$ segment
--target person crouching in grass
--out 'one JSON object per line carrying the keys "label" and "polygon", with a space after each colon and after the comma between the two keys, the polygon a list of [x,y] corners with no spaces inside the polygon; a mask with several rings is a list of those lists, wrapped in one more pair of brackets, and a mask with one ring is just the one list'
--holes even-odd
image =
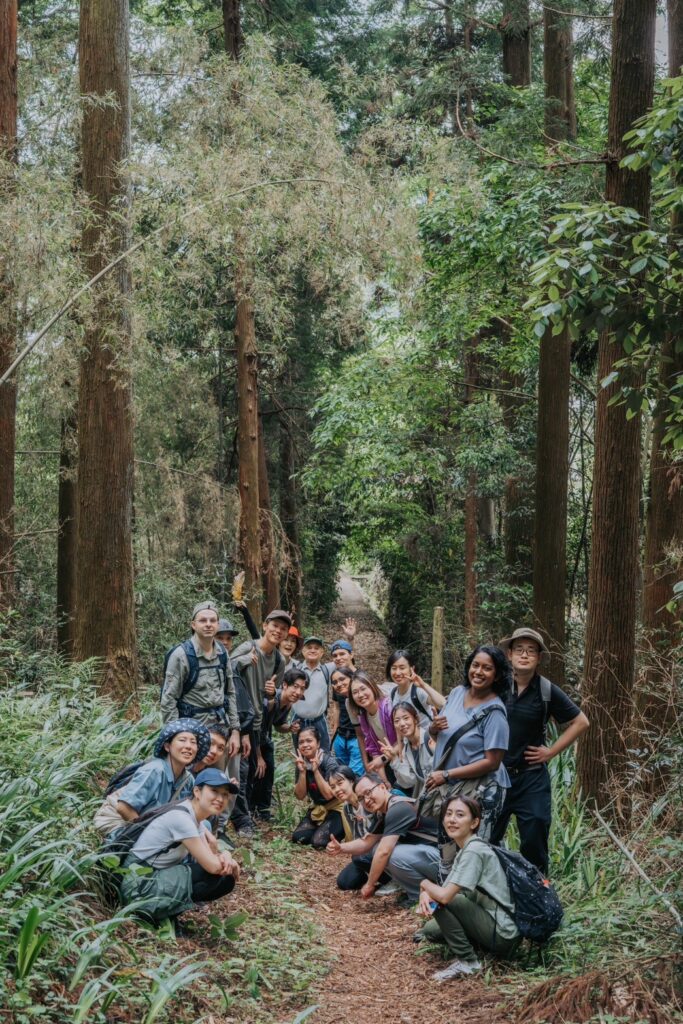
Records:
{"label": "person crouching in grass", "polygon": [[[135,914],[157,925],[168,918],[174,919],[200,902],[212,902],[231,892],[239,878],[239,866],[229,853],[219,851],[215,837],[202,825],[211,817],[220,817],[226,810],[230,793],[238,789],[224,773],[214,768],[207,768],[197,775],[191,799],[184,800],[152,820],[138,838],[124,862],[124,867],[129,869],[121,883],[121,900],[124,907],[136,900]],[[138,874],[135,867],[150,868],[152,873]]]}

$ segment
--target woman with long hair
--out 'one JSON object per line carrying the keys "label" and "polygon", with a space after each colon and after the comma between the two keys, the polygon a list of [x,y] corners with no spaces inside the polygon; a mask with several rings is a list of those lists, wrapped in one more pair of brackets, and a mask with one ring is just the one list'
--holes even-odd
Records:
{"label": "woman with long hair", "polygon": [[430,737],[427,729],[422,727],[419,714],[413,703],[401,701],[392,708],[392,719],[397,737],[397,747],[393,748],[385,744],[381,744],[383,752],[391,756],[390,767],[394,774],[397,786],[408,796],[417,799],[423,794],[426,779],[433,766],[434,741]]}
{"label": "woman with long hair", "polygon": [[348,702],[348,708],[351,719],[357,727],[363,742],[361,746],[365,771],[378,771],[388,782],[393,782],[393,773],[386,771],[391,757],[382,750],[381,743],[395,746],[397,739],[392,720],[392,699],[384,694],[365,672],[357,670],[350,684]]}
{"label": "woman with long hair", "polygon": [[408,702],[414,705],[420,717],[420,725],[426,729],[431,723],[434,709],[438,712],[445,704],[445,697],[429,685],[417,674],[414,656],[406,649],[397,649],[389,656],[386,667],[386,677],[389,681],[385,686],[394,706],[401,702]]}

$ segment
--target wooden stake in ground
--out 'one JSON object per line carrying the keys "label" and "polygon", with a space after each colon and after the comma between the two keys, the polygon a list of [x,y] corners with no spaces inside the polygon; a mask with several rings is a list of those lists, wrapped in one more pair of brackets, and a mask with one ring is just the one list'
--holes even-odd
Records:
{"label": "wooden stake in ground", "polygon": [[444,674],[443,669],[444,620],[444,609],[441,605],[434,608],[433,621],[432,653],[431,666],[431,684],[439,693],[443,693]]}
{"label": "wooden stake in ground", "polygon": [[[75,629],[75,655],[78,660],[93,657],[103,659],[105,689],[123,699],[134,692],[136,676],[132,533],[134,468],[130,303],[132,288],[128,263],[124,260],[93,289],[93,307],[86,327],[80,368],[78,429],[79,441],[77,543],[77,607]],[[81,142],[82,187],[91,207],[82,234],[83,260],[88,277],[93,277],[129,246],[129,190],[124,168],[130,149],[129,54],[129,0],[82,0],[80,9],[79,68],[83,112]]]}

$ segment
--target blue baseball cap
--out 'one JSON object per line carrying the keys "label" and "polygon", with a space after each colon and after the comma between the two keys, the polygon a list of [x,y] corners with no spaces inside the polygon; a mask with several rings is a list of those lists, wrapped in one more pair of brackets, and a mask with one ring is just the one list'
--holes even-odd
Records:
{"label": "blue baseball cap", "polygon": [[215,788],[222,787],[228,788],[229,792],[235,794],[239,793],[239,787],[234,783],[230,779],[226,774],[218,769],[212,767],[208,767],[199,772],[196,776],[194,782],[195,786],[209,785]]}
{"label": "blue baseball cap", "polygon": [[351,644],[347,640],[341,639],[332,643],[329,651],[333,654],[336,650],[341,649],[346,651],[349,653],[353,653],[353,649]]}

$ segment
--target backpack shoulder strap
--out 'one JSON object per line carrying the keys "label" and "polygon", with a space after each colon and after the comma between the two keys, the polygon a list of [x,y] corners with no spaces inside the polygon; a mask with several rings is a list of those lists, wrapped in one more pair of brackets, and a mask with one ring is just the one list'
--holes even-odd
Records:
{"label": "backpack shoulder strap", "polygon": [[[433,771],[440,771],[460,738],[468,732],[477,727],[498,705],[493,705],[477,713],[466,723],[461,726],[447,741],[438,762],[433,765]],[[501,707],[500,710],[505,710]]]}
{"label": "backpack shoulder strap", "polygon": [[181,697],[183,697],[192,690],[197,681],[199,673],[199,664],[195,649],[190,637],[179,645],[182,649],[187,659],[189,667],[188,675],[183,684]]}
{"label": "backpack shoulder strap", "polygon": [[324,677],[329,688],[331,682],[330,673],[328,669],[325,665],[321,663],[321,669]]}
{"label": "backpack shoulder strap", "polygon": [[398,690],[398,686],[394,686],[391,690],[389,695],[393,705],[393,703],[395,696]]}
{"label": "backpack shoulder strap", "polygon": [[552,695],[552,683],[545,677],[540,675],[539,679],[541,696],[544,704],[544,725],[547,724],[550,713],[550,703]]}
{"label": "backpack shoulder strap", "polygon": [[[418,695],[418,687],[416,683],[413,683],[411,687],[411,701],[415,707],[422,711],[426,716],[431,717],[431,716],[427,708],[423,704]],[[393,692],[392,697],[393,699]]]}
{"label": "backpack shoulder strap", "polygon": [[279,671],[280,667],[283,662],[283,657],[281,653],[277,647],[275,649],[275,656],[274,669],[276,676]]}

